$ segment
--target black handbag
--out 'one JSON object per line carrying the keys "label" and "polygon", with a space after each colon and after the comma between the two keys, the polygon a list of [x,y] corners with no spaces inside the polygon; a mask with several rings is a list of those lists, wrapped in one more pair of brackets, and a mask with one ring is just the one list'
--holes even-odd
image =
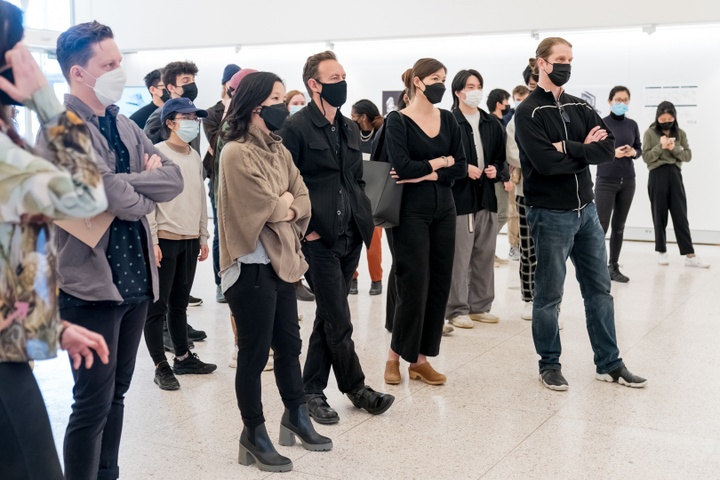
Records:
{"label": "black handbag", "polygon": [[[385,127],[383,126],[378,134],[379,138],[373,149],[371,160],[363,162],[363,179],[365,183],[365,192],[370,200],[372,216],[376,227],[389,228],[400,225],[400,212],[403,190],[403,184],[396,184],[397,180],[391,177],[390,172],[392,168],[385,147]],[[403,114],[398,114],[404,124]]]}

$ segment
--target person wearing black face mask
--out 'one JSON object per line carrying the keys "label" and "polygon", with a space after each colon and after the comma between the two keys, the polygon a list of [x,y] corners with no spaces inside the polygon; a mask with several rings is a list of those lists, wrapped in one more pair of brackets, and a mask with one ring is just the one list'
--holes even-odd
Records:
{"label": "person wearing black face mask", "polygon": [[437,385],[445,383],[446,376],[434,370],[426,358],[438,355],[450,290],[455,247],[456,209],[451,188],[454,181],[467,175],[467,164],[462,142],[462,133],[452,112],[435,107],[445,93],[446,67],[436,59],[422,58],[403,74],[403,80],[413,101],[402,111],[389,113],[385,122],[385,147],[392,166],[391,175],[404,185],[400,216],[400,224],[392,229],[392,238],[397,294],[391,344],[388,352],[384,377],[386,384],[399,384],[402,380],[400,369],[400,357],[409,363],[408,374],[410,379],[418,379],[428,384]]}
{"label": "person wearing black face mask", "polygon": [[669,212],[672,217],[674,229],[679,249],[681,255],[686,255],[685,265],[691,267],[707,268],[711,266],[695,255],[687,214],[687,200],[681,172],[683,164],[693,159],[685,131],[679,128],[677,122],[677,112],[672,102],[664,101],[658,105],[654,122],[644,134],[642,145],[642,157],[649,170],[648,189],[651,205],[655,235],[655,249],[658,253],[658,265],[669,265],[666,244],[666,231]]}
{"label": "person wearing black face mask", "polygon": [[523,176],[527,219],[533,239],[537,261],[533,302],[532,331],[536,350],[540,357],[539,368],[541,381],[546,388],[561,391],[568,390],[568,383],[562,374],[560,362],[561,346],[558,321],[559,305],[562,301],[568,256],[574,264],[585,306],[587,328],[593,350],[596,367],[596,379],[632,387],[645,387],[647,380],[629,372],[620,356],[615,331],[614,301],[612,297],[604,233],[597,214],[589,165],[611,162],[615,156],[615,138],[592,107],[579,98],[568,95],[562,87],[568,79],[572,60],[572,45],[563,38],[550,37],[543,40],[536,49],[538,86],[518,107],[515,115],[516,137]]}
{"label": "person wearing black face mask", "polygon": [[316,296],[317,308],[313,331],[310,338],[303,376],[310,414],[318,423],[331,424],[340,421],[337,412],[328,405],[324,392],[332,368],[340,391],[347,395],[354,405],[372,414],[382,414],[393,404],[394,396],[377,392],[365,384],[365,377],[352,340],[352,327],[348,298],[353,273],[357,267],[362,245],[370,246],[374,225],[362,178],[363,162],[360,147],[360,133],[356,124],[338,111],[346,99],[345,72],[333,52],[327,51],[308,57],[303,70],[303,80],[312,100],[307,106],[289,118],[279,133],[299,169],[308,188],[312,205],[312,215],[302,245],[309,267],[306,278]]}
{"label": "person wearing black face mask", "polygon": [[[498,218],[497,227],[498,234],[508,221],[511,215],[513,215],[513,222],[517,217],[517,213],[514,208],[511,211],[508,192],[514,191],[514,185],[510,180],[509,164],[505,163],[502,170],[498,172],[498,177],[500,181],[496,182],[494,186],[497,200],[497,210]],[[499,122],[505,130],[507,123],[505,119],[510,111],[511,107],[509,103],[510,95],[508,92],[502,89],[494,89],[488,94],[487,103],[488,110]],[[508,261],[495,255],[495,260],[496,264],[506,264]]]}
{"label": "person wearing black face mask", "polygon": [[144,129],[148,119],[153,112],[164,105],[164,103],[170,99],[170,95],[165,86],[162,80],[162,75],[160,69],[155,69],[144,77],[145,84],[152,97],[152,101],[138,110],[129,117],[132,121],[136,123],[140,129]]}
{"label": "person wearing black face mask", "polygon": [[270,345],[274,349],[276,381],[286,410],[280,424],[280,444],[290,446],[298,436],[306,450],[325,451],[332,449],[332,440],[317,433],[309,417],[299,360],[301,347],[294,285],[308,268],[299,247],[299,241],[306,231],[310,218],[310,200],[307,188],[290,154],[275,131],[282,126],[289,113],[284,103],[285,87],[277,75],[267,72],[256,72],[246,76],[230,104],[219,171],[218,209],[220,243],[221,287],[233,315],[238,334],[236,393],[244,427],[240,437],[239,462],[245,466],[256,462],[263,471],[290,471],[293,462],[276,451],[268,435],[263,414],[260,377],[268,359]]}
{"label": "person wearing black face mask", "polygon": [[[181,61],[176,62],[171,62],[162,69],[162,81],[171,98],[187,98],[191,101],[195,100],[197,96],[197,86],[195,82],[195,77],[198,72],[197,66],[193,62]],[[147,137],[155,144],[165,141],[162,134],[162,124],[160,116],[160,110],[158,109],[150,115],[143,130]],[[198,135],[190,144],[192,148],[199,152],[200,146],[200,138]]]}

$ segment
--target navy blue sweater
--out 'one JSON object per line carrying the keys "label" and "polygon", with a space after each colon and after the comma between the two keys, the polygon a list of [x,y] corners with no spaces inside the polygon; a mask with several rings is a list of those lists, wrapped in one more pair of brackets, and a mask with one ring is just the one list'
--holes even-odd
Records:
{"label": "navy blue sweater", "polygon": [[612,132],[615,139],[615,148],[627,145],[632,146],[636,151],[636,157],[631,157],[615,158],[612,162],[598,165],[597,170],[597,177],[620,178],[635,178],[634,160],[642,154],[641,141],[638,125],[635,121],[624,116],[618,116],[612,113],[603,119],[607,126]]}

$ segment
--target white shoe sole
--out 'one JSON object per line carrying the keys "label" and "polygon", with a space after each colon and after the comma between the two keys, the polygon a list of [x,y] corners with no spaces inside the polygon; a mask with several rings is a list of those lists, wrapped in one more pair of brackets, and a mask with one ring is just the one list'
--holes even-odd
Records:
{"label": "white shoe sole", "polygon": [[543,385],[545,387],[552,390],[557,391],[566,391],[569,389],[569,385],[552,385],[545,383],[541,375],[540,374],[539,379],[540,381]]}
{"label": "white shoe sole", "polygon": [[627,382],[624,378],[620,377],[617,382],[608,374],[596,374],[596,379],[600,381],[611,383],[615,383],[632,388],[644,388],[647,384],[647,380],[641,383],[633,383]]}

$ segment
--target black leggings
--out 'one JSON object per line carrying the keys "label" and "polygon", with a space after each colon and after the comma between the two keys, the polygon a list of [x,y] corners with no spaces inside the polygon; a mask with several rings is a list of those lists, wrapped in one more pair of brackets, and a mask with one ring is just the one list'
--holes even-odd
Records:
{"label": "black leggings", "polygon": [[604,232],[607,233],[609,227],[612,227],[609,245],[609,264],[617,264],[622,246],[626,220],[632,203],[636,187],[635,178],[624,178],[597,177],[595,188],[596,204],[599,220]]}
{"label": "black leggings", "polygon": [[0,363],[0,479],[47,480],[60,480],[64,478],[55,446],[47,412],[42,396],[30,367],[27,363]]}

